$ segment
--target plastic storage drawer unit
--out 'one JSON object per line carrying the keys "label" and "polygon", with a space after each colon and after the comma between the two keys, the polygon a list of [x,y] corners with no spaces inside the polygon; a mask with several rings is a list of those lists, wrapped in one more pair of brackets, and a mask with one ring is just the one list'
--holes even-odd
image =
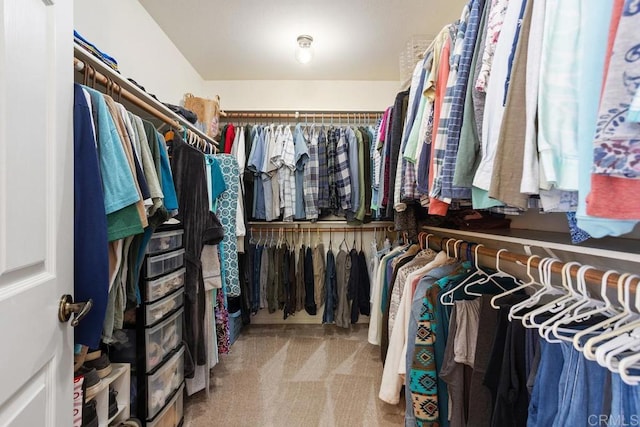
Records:
{"label": "plastic storage drawer unit", "polygon": [[185,249],[181,249],[179,250],[160,255],[152,256],[148,256],[146,260],[146,278],[150,278],[159,276],[175,270],[183,266]]}
{"label": "plastic storage drawer unit", "polygon": [[183,417],[183,397],[184,385],[183,385],[169,403],[154,420],[146,422],[148,427],[177,427],[180,423]]}
{"label": "plastic storage drawer unit", "polygon": [[149,302],[157,300],[169,294],[184,285],[186,269],[182,268],[174,272],[156,279],[145,281],[146,296],[144,301]]}
{"label": "plastic storage drawer unit", "polygon": [[147,247],[147,254],[154,254],[168,252],[182,247],[182,240],[184,231],[180,229],[180,230],[167,231],[154,233],[151,238]]}
{"label": "plastic storage drawer unit", "polygon": [[153,327],[145,330],[146,362],[146,371],[149,372],[159,365],[162,361],[169,353],[180,345],[182,341],[183,317],[184,310],[180,309],[179,311],[172,315],[164,321]]}
{"label": "plastic storage drawer unit", "polygon": [[184,377],[184,347],[181,347],[171,358],[154,373],[147,376],[147,418],[150,419],[156,416],[162,409],[173,394],[182,384]]}
{"label": "plastic storage drawer unit", "polygon": [[173,293],[151,304],[145,306],[145,325],[151,325],[159,321],[166,315],[183,306],[184,300],[184,289],[179,289]]}

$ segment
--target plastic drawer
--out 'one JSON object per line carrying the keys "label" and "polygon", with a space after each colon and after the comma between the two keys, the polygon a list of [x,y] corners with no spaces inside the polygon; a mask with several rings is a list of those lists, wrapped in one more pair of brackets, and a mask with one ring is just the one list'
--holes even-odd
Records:
{"label": "plastic drawer", "polygon": [[162,253],[175,250],[182,247],[182,243],[184,230],[177,230],[158,232],[154,233],[151,238],[147,247],[146,254],[153,254]]}
{"label": "plastic drawer", "polygon": [[170,352],[179,347],[182,342],[183,323],[183,315],[184,309],[180,309],[179,311],[169,317],[164,321],[153,327],[145,330],[146,366],[146,371],[149,372],[159,365]]}
{"label": "plastic drawer", "polygon": [[174,290],[184,286],[186,268],[182,268],[174,272],[156,279],[145,282],[146,292],[145,301],[149,302],[157,300],[173,292]]}
{"label": "plastic drawer", "polygon": [[145,306],[145,325],[151,325],[161,320],[165,316],[183,306],[184,300],[184,289],[179,289],[173,293],[151,304]]}
{"label": "plastic drawer", "polygon": [[156,417],[153,421],[147,421],[147,427],[177,427],[180,423],[183,417],[183,398],[184,384],[167,405]]}
{"label": "plastic drawer", "polygon": [[156,277],[163,274],[173,271],[183,266],[185,249],[181,249],[179,250],[160,255],[148,256],[146,260],[146,278]]}
{"label": "plastic drawer", "polygon": [[182,384],[184,377],[184,347],[182,347],[153,374],[147,376],[147,418],[150,419],[156,416],[162,409],[173,394]]}

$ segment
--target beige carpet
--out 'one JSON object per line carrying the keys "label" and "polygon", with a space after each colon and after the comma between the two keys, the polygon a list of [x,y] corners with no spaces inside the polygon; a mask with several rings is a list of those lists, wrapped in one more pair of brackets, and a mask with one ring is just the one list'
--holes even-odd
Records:
{"label": "beige carpet", "polygon": [[367,325],[357,325],[350,331],[342,331],[334,326],[308,325],[257,325],[244,328],[240,337],[231,350],[212,371],[210,398],[204,391],[185,399],[185,427],[236,426],[328,426],[403,426],[404,404],[393,406],[384,403],[377,398],[382,370],[378,347],[367,344]]}

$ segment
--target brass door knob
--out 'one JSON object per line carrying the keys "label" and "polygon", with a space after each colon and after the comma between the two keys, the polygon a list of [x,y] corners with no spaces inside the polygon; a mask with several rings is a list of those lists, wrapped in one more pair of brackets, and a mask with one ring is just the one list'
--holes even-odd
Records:
{"label": "brass door knob", "polygon": [[71,322],[71,326],[76,327],[82,319],[86,316],[93,306],[93,302],[90,298],[87,302],[80,302],[74,303],[72,295],[66,294],[60,298],[58,317],[60,322],[67,322],[71,318],[72,312],[76,314]]}

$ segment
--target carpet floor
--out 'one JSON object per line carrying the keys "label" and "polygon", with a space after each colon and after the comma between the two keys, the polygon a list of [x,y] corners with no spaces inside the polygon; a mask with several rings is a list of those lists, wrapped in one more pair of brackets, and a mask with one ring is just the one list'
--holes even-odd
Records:
{"label": "carpet floor", "polygon": [[243,329],[230,354],[222,357],[220,362],[211,372],[210,397],[203,391],[185,399],[185,427],[238,426],[275,426],[279,427],[336,426],[404,426],[404,401],[397,405],[389,405],[377,399],[382,371],[378,347],[367,343],[367,325],[356,325],[349,331],[340,330],[334,326],[310,325],[251,325]]}

